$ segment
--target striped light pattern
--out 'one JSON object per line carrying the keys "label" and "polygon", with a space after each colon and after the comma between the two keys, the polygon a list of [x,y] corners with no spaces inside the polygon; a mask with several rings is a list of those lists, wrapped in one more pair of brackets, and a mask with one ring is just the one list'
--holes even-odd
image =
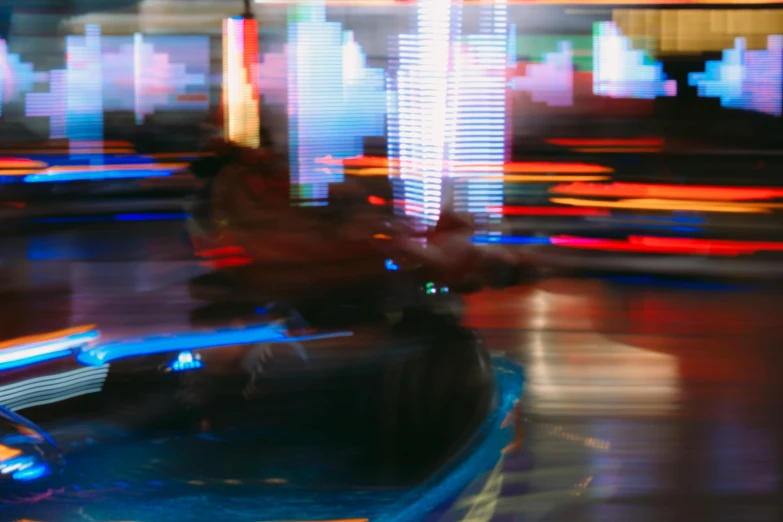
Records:
{"label": "striped light pattern", "polygon": [[321,203],[328,197],[328,184],[343,181],[342,165],[327,166],[316,163],[316,159],[328,155],[337,158],[347,158],[363,154],[363,137],[384,135],[384,73],[382,69],[368,68],[363,50],[355,41],[351,31],[343,31],[342,24],[327,21],[324,1],[314,1],[292,9],[288,27],[287,64],[287,91],[289,122],[289,147],[292,188],[295,197]]}
{"label": "striped light pattern", "polygon": [[417,9],[417,33],[400,35],[397,44],[397,60],[392,65],[388,89],[388,156],[399,170],[390,170],[390,176],[399,177],[395,184],[395,199],[405,201],[401,211],[429,227],[436,222],[444,206],[452,206],[454,210],[485,213],[486,209],[502,205],[503,195],[501,176],[506,155],[506,93],[509,45],[506,2],[501,0],[480,7],[480,33],[462,37],[462,3],[448,0],[420,0]]}
{"label": "striped light pattern", "polygon": [[778,116],[782,114],[783,74],[783,35],[772,35],[767,38],[767,50],[748,51],[745,38],[738,37],[735,41],[735,47],[724,51],[722,61],[707,61],[705,72],[690,73],[688,79],[689,85],[697,87],[700,96],[720,98],[721,107],[736,108]]}
{"label": "striped light pattern", "polygon": [[387,141],[390,164],[398,163],[398,171],[391,167],[389,173],[392,177],[399,175],[399,179],[394,184],[394,199],[403,201],[402,212],[416,218],[426,225],[432,225],[438,220],[443,202],[443,179],[448,173],[446,165],[448,142],[453,136],[454,117],[453,101],[449,100],[449,93],[451,45],[461,29],[461,4],[445,0],[420,0],[417,7],[417,34],[399,34],[396,52],[390,52],[390,57],[397,56],[396,63],[392,63],[387,91],[388,121]]}
{"label": "striped light pattern", "polygon": [[454,211],[474,214],[477,224],[500,221],[501,216],[487,211],[503,205],[503,182],[504,164],[507,157],[507,120],[508,25],[506,0],[497,0],[481,4],[479,16],[479,33],[466,36],[453,54],[454,69],[450,88],[455,94],[452,118],[454,123],[453,133],[448,145],[449,176],[455,179],[454,188]]}
{"label": "striped light pattern", "polygon": [[618,98],[652,99],[663,96],[677,96],[676,80],[668,80],[663,71],[662,64],[650,59],[644,51],[632,49],[630,39],[622,35],[618,27],[612,22],[599,22],[594,24],[593,43],[593,93],[597,95]]}
{"label": "striped light pattern", "polygon": [[19,55],[8,52],[8,43],[4,40],[0,39],[0,115],[2,115],[2,104],[14,101],[23,93],[31,91],[36,80],[36,76],[32,63],[22,63]]}
{"label": "striped light pattern", "polygon": [[533,102],[544,103],[551,107],[573,106],[574,98],[574,67],[572,45],[571,41],[558,41],[557,46],[557,52],[543,53],[543,62],[528,65],[525,76],[517,77],[512,80],[512,88],[517,91],[529,92]]}
{"label": "striped light pattern", "polygon": [[225,135],[228,140],[249,147],[258,147],[260,143],[260,99],[258,85],[258,66],[259,62],[258,39],[258,26],[255,19],[243,17],[233,17],[224,20],[223,35],[223,109],[225,117]]}
{"label": "striped light pattern", "polygon": [[50,135],[51,139],[68,138],[73,141],[98,141],[103,139],[103,89],[100,27],[96,25],[85,25],[85,36],[67,36],[66,41],[66,70],[53,70],[50,74],[50,93],[30,93],[27,97],[26,116],[45,116],[50,118]]}
{"label": "striped light pattern", "polygon": [[0,404],[13,411],[59,402],[82,395],[101,392],[109,371],[109,365],[81,368],[66,372],[29,379],[11,384],[0,386]]}

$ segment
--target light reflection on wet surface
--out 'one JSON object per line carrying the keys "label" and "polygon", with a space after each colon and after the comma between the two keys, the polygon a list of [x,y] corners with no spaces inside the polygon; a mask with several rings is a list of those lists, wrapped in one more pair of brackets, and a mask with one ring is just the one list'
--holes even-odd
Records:
{"label": "light reflection on wet surface", "polygon": [[[776,520],[780,509],[781,381],[779,302],[776,292],[748,285],[664,283],[565,278],[551,279],[505,291],[488,291],[469,297],[465,322],[481,332],[489,348],[518,357],[525,365],[528,379],[524,399],[526,446],[520,454],[507,456],[490,484],[491,471],[477,478],[454,510],[438,514],[439,520],[464,520],[479,500],[485,510],[469,520],[689,520]],[[190,260],[167,261],[168,253],[179,249],[174,236],[162,233],[155,240],[138,239],[138,244],[157,253],[159,262],[136,261],[144,251],[107,264],[91,260],[35,262],[7,274],[19,290],[1,305],[5,317],[26,317],[24,325],[5,322],[4,330],[28,333],[96,321],[107,338],[187,327],[191,302],[183,283],[200,269]],[[38,291],[25,294],[23,279],[39,281]]]}

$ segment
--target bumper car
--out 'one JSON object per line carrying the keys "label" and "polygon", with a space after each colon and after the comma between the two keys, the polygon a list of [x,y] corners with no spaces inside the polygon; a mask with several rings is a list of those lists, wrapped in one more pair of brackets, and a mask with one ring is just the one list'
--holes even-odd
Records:
{"label": "bumper car", "polygon": [[[480,474],[495,465],[512,434],[501,425],[522,389],[521,369],[513,361],[488,355],[474,333],[444,315],[420,314],[385,330],[296,334],[272,321],[244,327],[168,332],[133,338],[87,341],[63,353],[61,335],[36,345],[24,340],[4,356],[15,363],[13,369],[0,368],[0,396],[2,427],[0,453],[0,517],[4,520],[168,520],[172,522],[200,522],[230,517],[236,520],[372,520],[392,522],[423,522],[435,508],[449,504]],[[51,357],[40,361],[42,350]]]}
{"label": "bumper car", "polygon": [[273,305],[292,306],[309,320],[314,315],[338,315],[348,310],[357,320],[383,316],[389,312],[418,307],[431,308],[459,304],[459,295],[478,291],[487,286],[501,288],[514,285],[522,278],[523,270],[518,260],[509,252],[494,246],[479,246],[472,242],[474,227],[470,219],[446,211],[434,230],[420,231],[395,213],[385,200],[354,184],[333,185],[330,189],[330,205],[317,207],[291,205],[286,169],[250,162],[225,163],[218,174],[210,177],[207,188],[187,203],[187,232],[196,252],[210,271],[190,281],[190,293],[193,298],[223,311],[234,309],[255,310]]}

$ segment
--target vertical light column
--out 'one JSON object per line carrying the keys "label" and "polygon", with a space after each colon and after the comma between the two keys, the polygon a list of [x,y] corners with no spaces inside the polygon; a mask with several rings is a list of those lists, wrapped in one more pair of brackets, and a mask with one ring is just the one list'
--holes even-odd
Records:
{"label": "vertical light column", "polygon": [[249,147],[260,147],[260,101],[258,83],[258,29],[256,20],[248,17],[233,17],[224,20],[223,35],[223,107],[225,123],[225,135],[228,140]]}
{"label": "vertical light column", "polygon": [[451,47],[456,31],[452,13],[461,13],[461,3],[448,0],[420,0],[417,7],[417,34],[400,34],[397,46],[397,61],[390,86],[396,91],[388,96],[389,120],[388,148],[391,176],[400,176],[395,192],[401,195],[404,202],[401,211],[418,219],[425,225],[433,225],[441,214],[443,179],[448,170],[446,163],[449,140],[454,136],[453,126],[456,120],[453,114],[453,102],[447,99],[451,66]]}
{"label": "vertical light column", "polygon": [[454,67],[450,84],[450,100],[453,104],[451,111],[454,124],[448,147],[449,176],[454,178],[454,210],[473,214],[479,226],[499,222],[501,218],[498,208],[503,205],[504,185],[502,179],[507,152],[506,116],[507,111],[508,35],[507,5],[505,0],[481,4],[479,18],[479,34],[467,35],[462,44],[455,44],[455,50],[452,54]]}
{"label": "vertical light column", "polygon": [[293,196],[310,204],[327,204],[329,183],[343,181],[343,171],[340,165],[317,165],[315,159],[329,155],[339,157],[340,126],[345,116],[343,112],[342,24],[326,22],[326,6],[322,0],[315,0],[291,8],[288,30],[288,71],[289,153]]}
{"label": "vertical light column", "polygon": [[103,87],[100,26],[96,25],[86,25],[84,37],[68,36],[66,40],[66,135],[70,140],[72,149],[81,141],[99,141],[103,139]]}
{"label": "vertical light column", "polygon": [[391,176],[395,177],[395,199],[405,201],[400,210],[428,227],[436,223],[444,206],[459,212],[471,212],[481,223],[498,222],[501,217],[496,209],[503,204],[503,170],[507,154],[507,97],[509,42],[506,0],[497,0],[480,7],[480,28],[477,34],[462,36],[462,3],[447,0],[420,0],[417,7],[417,35],[400,35],[396,50],[397,60],[393,65],[389,79],[388,110],[389,114],[388,149]]}
{"label": "vertical light column", "polygon": [[144,64],[142,59],[144,51],[144,45],[142,33],[135,33],[133,37],[133,77],[134,99],[134,111],[136,124],[139,125],[143,123],[144,115],[142,108],[142,103],[143,93],[145,89],[144,81],[145,77],[143,73],[143,66]]}
{"label": "vertical light column", "polygon": [[363,137],[382,135],[384,130],[384,74],[382,69],[367,67],[365,54],[351,31],[344,31],[341,23],[327,21],[324,0],[314,0],[291,8],[291,21],[288,28],[287,65],[287,89],[289,124],[290,167],[293,196],[309,205],[326,205],[330,183],[344,181],[342,165],[322,162],[321,158],[343,159],[363,154]]}

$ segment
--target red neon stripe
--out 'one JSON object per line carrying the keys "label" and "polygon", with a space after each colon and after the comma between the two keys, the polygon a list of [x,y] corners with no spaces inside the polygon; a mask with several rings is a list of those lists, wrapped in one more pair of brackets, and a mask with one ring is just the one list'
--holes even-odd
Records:
{"label": "red neon stripe", "polygon": [[237,246],[226,246],[200,250],[196,252],[197,256],[205,258],[225,258],[237,256],[243,256],[246,251],[242,248]]}
{"label": "red neon stripe", "polygon": [[555,138],[553,139],[548,139],[546,143],[567,147],[660,147],[664,143],[663,139],[657,138],[625,139],[590,139],[568,138]]}
{"label": "red neon stripe", "polygon": [[504,215],[525,216],[533,216],[537,215],[544,216],[605,216],[610,215],[609,211],[605,209],[590,208],[584,207],[544,207],[522,206],[505,206],[498,208],[491,208],[487,210],[490,212],[496,212]]}
{"label": "red neon stripe", "polygon": [[208,266],[214,269],[232,268],[237,267],[244,266],[252,264],[253,260],[251,258],[242,256],[243,257],[229,257],[216,259],[204,263]]}

